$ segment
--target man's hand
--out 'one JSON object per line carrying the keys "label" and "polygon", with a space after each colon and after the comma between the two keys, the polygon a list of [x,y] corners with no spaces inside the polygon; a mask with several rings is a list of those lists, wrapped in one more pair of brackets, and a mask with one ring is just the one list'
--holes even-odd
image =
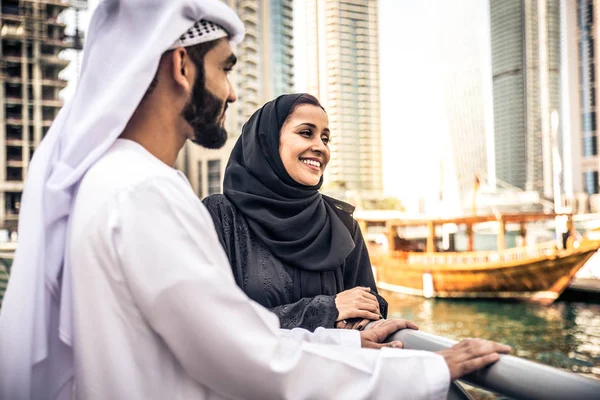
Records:
{"label": "man's hand", "polygon": [[388,320],[384,320],[378,321],[369,326],[367,329],[360,332],[361,342],[361,347],[379,349],[384,347],[403,348],[403,343],[399,341],[394,341],[387,343],[382,343],[387,337],[399,330],[408,328],[418,330],[418,326],[409,321],[400,319],[392,319]]}
{"label": "man's hand", "polygon": [[499,360],[499,353],[509,353],[512,349],[508,346],[499,344],[495,342],[482,339],[465,339],[450,348],[436,352],[444,357],[450,371],[451,379],[454,380],[482,368]]}

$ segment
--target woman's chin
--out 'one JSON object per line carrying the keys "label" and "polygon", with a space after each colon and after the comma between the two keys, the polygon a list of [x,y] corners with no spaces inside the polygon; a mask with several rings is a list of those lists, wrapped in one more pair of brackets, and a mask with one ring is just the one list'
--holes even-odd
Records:
{"label": "woman's chin", "polygon": [[313,179],[307,180],[306,179],[304,185],[309,186],[316,186],[319,182],[320,179],[316,179],[316,181],[313,177]]}

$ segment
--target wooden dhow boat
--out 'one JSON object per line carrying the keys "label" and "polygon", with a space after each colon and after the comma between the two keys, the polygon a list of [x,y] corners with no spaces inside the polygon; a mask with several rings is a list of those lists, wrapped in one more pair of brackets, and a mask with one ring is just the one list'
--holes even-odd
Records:
{"label": "wooden dhow boat", "polygon": [[[577,241],[571,214],[519,214],[512,215],[478,216],[449,219],[397,219],[391,220],[363,219],[356,217],[367,239],[369,230],[374,227],[386,235],[387,245],[367,240],[371,259],[375,271],[378,288],[390,291],[427,297],[452,298],[498,298],[530,301],[548,305],[554,302],[568,285],[576,273],[600,247],[600,238],[592,238],[587,235]],[[562,221],[565,228],[559,239],[537,244],[527,244],[527,223]],[[464,227],[467,237],[467,250],[462,252],[440,250],[438,234],[443,226]],[[497,225],[497,249],[492,251],[474,251],[474,227],[479,224]],[[406,227],[426,227],[427,236],[425,243],[403,239],[399,233]],[[518,247],[506,248],[505,243],[506,228],[508,224],[519,227],[521,241]]]}

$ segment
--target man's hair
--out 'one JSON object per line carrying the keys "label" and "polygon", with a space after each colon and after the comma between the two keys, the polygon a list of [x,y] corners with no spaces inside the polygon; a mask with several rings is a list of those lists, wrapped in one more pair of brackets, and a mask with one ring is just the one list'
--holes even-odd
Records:
{"label": "man's hair", "polygon": [[[219,39],[197,44],[185,48],[190,58],[197,68],[197,74],[196,79],[200,79],[200,84],[204,87],[205,72],[204,69],[204,58],[207,53],[216,46],[220,39]],[[150,84],[142,99],[142,102],[154,91],[158,83],[158,71],[157,71]],[[161,55],[161,61],[166,57],[171,55],[174,50],[169,50]]]}

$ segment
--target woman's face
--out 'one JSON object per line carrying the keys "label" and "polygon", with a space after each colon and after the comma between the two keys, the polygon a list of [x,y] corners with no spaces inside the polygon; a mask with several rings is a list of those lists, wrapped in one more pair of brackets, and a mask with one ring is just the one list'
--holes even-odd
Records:
{"label": "woman's face", "polygon": [[308,186],[314,186],[318,184],[330,158],[330,151],[328,145],[330,137],[330,132],[328,126],[328,117],[324,110],[317,106],[308,104],[302,104],[295,109],[293,113],[289,115],[280,132],[280,144],[279,151],[284,166],[290,177],[300,184]]}

